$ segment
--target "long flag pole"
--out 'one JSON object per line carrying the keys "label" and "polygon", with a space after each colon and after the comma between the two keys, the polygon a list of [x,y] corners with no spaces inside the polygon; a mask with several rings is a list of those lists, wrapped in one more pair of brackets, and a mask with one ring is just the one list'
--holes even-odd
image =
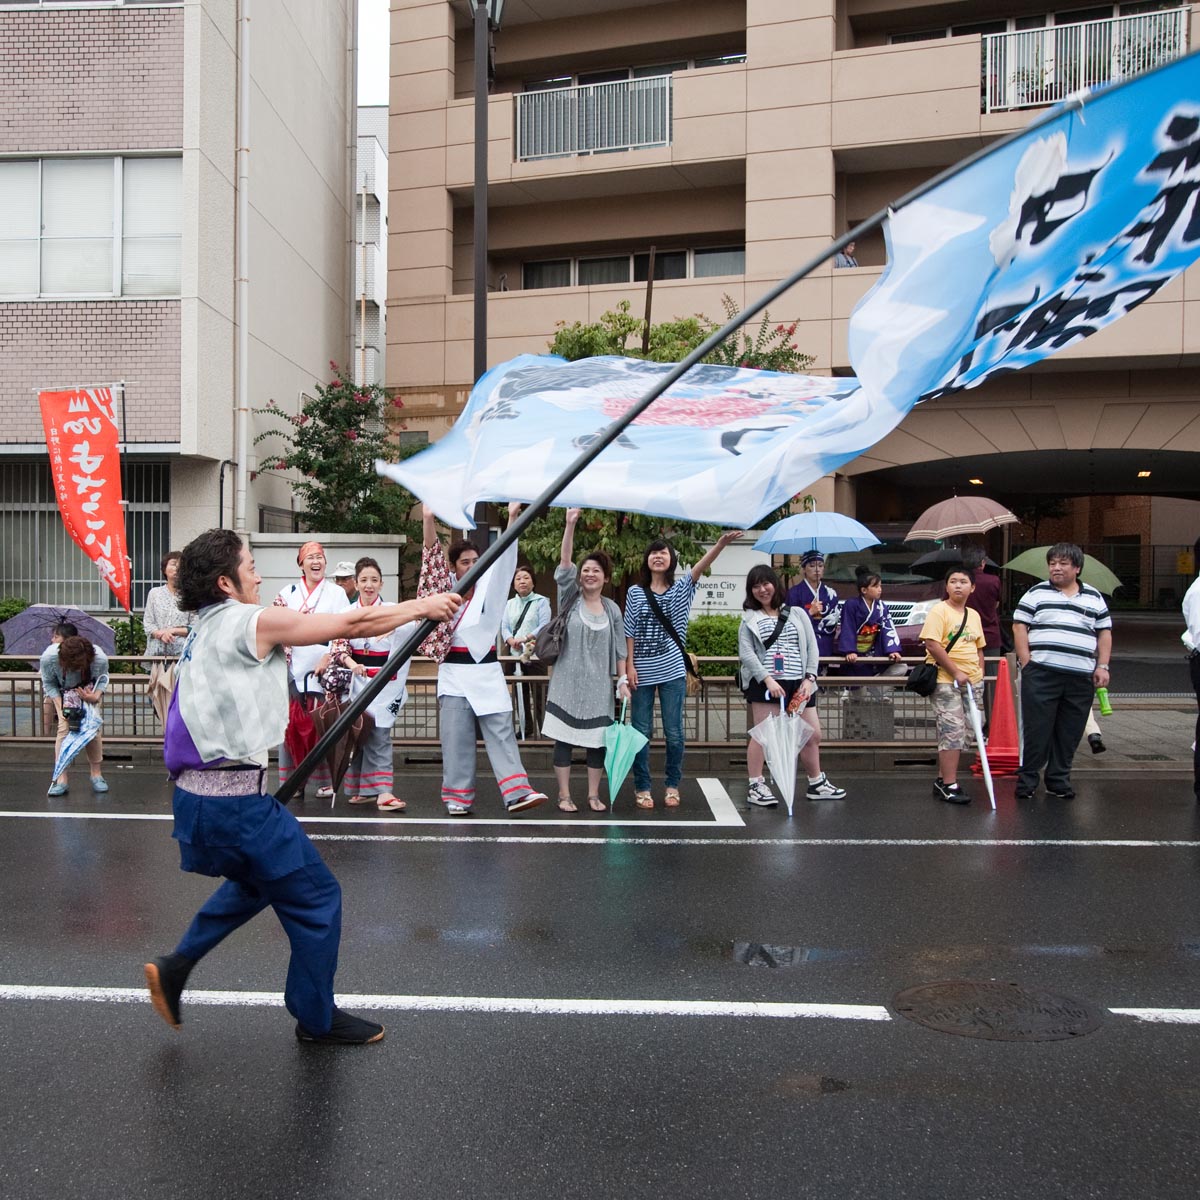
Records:
{"label": "long flag pole", "polygon": [[[881,225],[891,212],[901,209],[961,172],[1042,127],[1055,122],[1067,112],[1084,109],[1085,97],[1072,98],[1036,121],[1001,138],[945,170],[845,233],[724,325],[663,376],[636,404],[607,426],[569,466],[513,520],[492,545],[485,549],[474,565],[456,583],[452,591],[460,595],[469,591],[530,523],[542,515],[561,491],[603,452],[639,416],[686,373],[746,323],[844,247]],[[286,804],[304,785],[326,754],[437,626],[437,622],[425,620],[392,655],[372,681],[357,695],[275,793],[279,801]]]}

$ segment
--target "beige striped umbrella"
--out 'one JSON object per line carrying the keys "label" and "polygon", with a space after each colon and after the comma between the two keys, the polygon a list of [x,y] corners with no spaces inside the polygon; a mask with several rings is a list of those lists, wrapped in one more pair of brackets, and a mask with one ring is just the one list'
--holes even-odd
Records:
{"label": "beige striped umbrella", "polygon": [[954,535],[980,533],[1008,524],[1018,523],[1018,518],[1001,504],[986,497],[972,495],[968,496],[955,496],[932,506],[920,515],[906,536],[905,541],[926,540],[941,540]]}

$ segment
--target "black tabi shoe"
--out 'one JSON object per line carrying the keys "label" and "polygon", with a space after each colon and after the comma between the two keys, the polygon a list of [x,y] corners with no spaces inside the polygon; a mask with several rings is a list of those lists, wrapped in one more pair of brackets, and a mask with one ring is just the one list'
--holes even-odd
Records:
{"label": "black tabi shoe", "polygon": [[180,1006],[181,996],[195,961],[177,953],[172,953],[154,959],[144,965],[144,972],[153,1007],[166,1023],[177,1030],[181,1025]]}
{"label": "black tabi shoe", "polygon": [[1093,754],[1098,754],[1106,752],[1106,747],[1099,733],[1088,735],[1087,740]]}
{"label": "black tabi shoe", "polygon": [[383,1039],[385,1032],[383,1025],[345,1012],[335,1007],[330,1030],[323,1034],[313,1034],[297,1021],[294,1034],[299,1041],[339,1045],[363,1045],[377,1042]]}

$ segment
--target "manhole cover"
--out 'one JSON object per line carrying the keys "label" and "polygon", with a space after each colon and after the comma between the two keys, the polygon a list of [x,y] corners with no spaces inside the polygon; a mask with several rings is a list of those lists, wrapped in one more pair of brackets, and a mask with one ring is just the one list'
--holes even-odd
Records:
{"label": "manhole cover", "polygon": [[1070,997],[1011,983],[993,982],[948,981],[921,985],[900,991],[893,997],[892,1006],[896,1012],[925,1027],[955,1035],[998,1041],[1036,1041],[1067,1040],[1094,1032],[1101,1024],[1101,1011]]}

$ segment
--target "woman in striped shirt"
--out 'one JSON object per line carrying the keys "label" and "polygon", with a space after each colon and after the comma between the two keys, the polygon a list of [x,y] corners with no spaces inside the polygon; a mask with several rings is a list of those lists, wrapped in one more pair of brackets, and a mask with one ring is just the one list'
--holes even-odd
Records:
{"label": "woman in striped shirt", "polygon": [[[631,724],[649,738],[652,734],[654,698],[657,691],[666,745],[665,806],[678,807],[684,748],[683,704],[686,693],[687,664],[683,650],[696,585],[723,549],[743,534],[741,530],[725,532],[693,568],[676,581],[677,552],[665,539],[655,539],[645,552],[639,583],[628,588],[624,615],[631,708]],[[648,745],[635,758],[633,765],[636,805],[643,809],[653,809]]]}

